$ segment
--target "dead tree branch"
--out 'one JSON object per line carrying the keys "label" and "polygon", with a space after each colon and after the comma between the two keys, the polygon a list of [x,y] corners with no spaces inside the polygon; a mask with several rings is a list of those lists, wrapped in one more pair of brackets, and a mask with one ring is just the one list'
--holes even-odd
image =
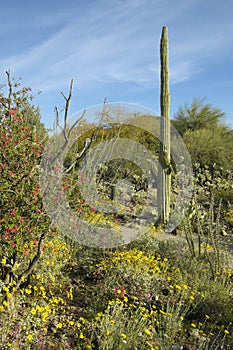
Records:
{"label": "dead tree branch", "polygon": [[37,252],[33,258],[30,262],[28,268],[18,276],[18,281],[16,285],[15,286],[16,291],[20,286],[22,282],[22,279],[24,279],[26,280],[30,274],[31,274],[35,267],[37,262],[39,259],[41,255],[43,241],[45,234],[43,233],[40,237],[38,244]]}
{"label": "dead tree branch", "polygon": [[11,104],[12,90],[12,85],[10,75],[10,70],[6,71],[7,76],[8,90],[9,88],[8,97],[8,106],[9,110],[11,108]]}

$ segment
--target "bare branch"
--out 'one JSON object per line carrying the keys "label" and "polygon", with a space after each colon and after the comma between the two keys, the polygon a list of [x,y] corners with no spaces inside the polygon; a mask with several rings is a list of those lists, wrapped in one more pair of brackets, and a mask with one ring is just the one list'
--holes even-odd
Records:
{"label": "bare branch", "polygon": [[[70,166],[65,172],[65,173],[69,173],[75,166],[77,163],[83,156],[88,150],[93,142],[97,137],[99,131],[102,126],[102,121],[105,115],[107,115],[106,109],[106,105],[107,97],[105,97],[103,103],[103,109],[101,115],[101,119],[99,124],[97,128],[95,128],[92,134],[91,138],[88,143],[85,144],[83,149],[82,150],[76,157],[74,161]],[[87,110],[84,110],[82,115],[81,118],[79,118],[71,128],[68,134],[68,138],[70,134],[70,133],[77,123],[79,121],[83,118],[86,111]]]}
{"label": "bare branch", "polygon": [[67,174],[68,173],[74,168],[77,163],[87,151],[90,148],[91,142],[90,138],[89,140],[88,138],[89,142],[86,142],[87,140],[86,138],[85,142],[84,146],[82,150],[77,156],[74,161],[69,168],[65,171],[63,172]]}
{"label": "bare branch", "polygon": [[10,165],[10,164],[9,160],[8,160],[3,152],[2,151],[2,155],[7,164]]}
{"label": "bare branch", "polygon": [[73,125],[71,127],[69,131],[67,136],[68,138],[68,140],[72,131],[79,122],[84,118],[86,111],[85,109],[82,113],[81,117],[77,119]]}
{"label": "bare branch", "polygon": [[55,130],[58,125],[59,127],[59,114],[57,106],[55,106],[54,111],[55,115],[54,128]]}
{"label": "bare branch", "polygon": [[106,105],[107,97],[104,98],[103,106],[103,110],[102,114],[105,114],[106,112]]}
{"label": "bare branch", "polygon": [[11,108],[11,104],[12,90],[12,86],[10,76],[10,70],[8,70],[7,72],[6,70],[8,85],[9,90],[8,97],[8,106],[9,110]]}
{"label": "bare branch", "polygon": [[18,280],[18,281],[15,287],[16,289],[17,290],[20,286],[22,282],[22,278],[27,279],[27,278],[32,272],[35,267],[37,262],[39,259],[41,255],[43,239],[44,239],[45,234],[42,234],[39,239],[37,252],[36,254],[31,261],[28,267],[24,272],[19,275]]}
{"label": "bare branch", "polygon": [[69,107],[72,95],[73,86],[74,82],[74,81],[72,78],[70,85],[69,95],[68,98],[65,96],[63,92],[61,92],[61,93],[64,98],[66,102],[65,108],[64,121],[64,128],[65,130],[67,126],[67,122]]}

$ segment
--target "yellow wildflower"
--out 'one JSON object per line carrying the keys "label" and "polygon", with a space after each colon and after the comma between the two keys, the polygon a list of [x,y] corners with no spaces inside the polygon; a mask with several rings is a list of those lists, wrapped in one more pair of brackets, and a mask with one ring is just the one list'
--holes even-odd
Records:
{"label": "yellow wildflower", "polygon": [[33,336],[34,335],[30,334],[27,336],[27,339],[31,342],[33,340]]}
{"label": "yellow wildflower", "polygon": [[1,265],[6,265],[7,260],[5,256],[4,256],[1,262],[3,264]]}
{"label": "yellow wildflower", "polygon": [[25,288],[25,293],[30,294],[31,294],[32,291],[28,288]]}
{"label": "yellow wildflower", "polygon": [[36,313],[36,309],[34,307],[31,311],[31,312],[34,316]]}

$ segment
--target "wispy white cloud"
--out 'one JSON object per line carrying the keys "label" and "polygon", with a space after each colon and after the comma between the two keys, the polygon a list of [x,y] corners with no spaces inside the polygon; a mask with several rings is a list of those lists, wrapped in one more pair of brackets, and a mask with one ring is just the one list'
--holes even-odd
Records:
{"label": "wispy white cloud", "polygon": [[[219,5],[214,0],[210,9],[208,0],[181,0],[175,3],[171,0],[112,0],[96,0],[85,2],[77,0],[70,7],[61,3],[51,12],[40,11],[33,16],[25,17],[25,21],[21,25],[37,31],[41,28],[43,35],[41,40],[27,42],[27,46],[23,47],[20,53],[0,57],[0,66],[2,71],[10,68],[14,77],[23,76],[24,80],[31,82],[33,87],[47,93],[65,88],[71,78],[75,78],[79,88],[85,91],[93,91],[107,84],[117,83],[118,88],[130,83],[133,92],[137,89],[147,91],[154,88],[159,79],[159,43],[162,26],[167,24],[169,28],[169,40],[171,84],[187,81],[204,70],[207,64],[213,61],[220,55],[232,55],[233,25],[231,18],[233,7],[231,0],[226,0],[226,14],[223,21],[219,21],[217,7],[224,11],[224,6]],[[17,39],[17,26],[15,26],[15,34]]]}
{"label": "wispy white cloud", "polygon": [[[187,5],[187,1],[181,1],[172,12],[166,12],[171,1],[157,1],[157,5],[152,1],[113,1],[110,6],[109,1],[97,1],[89,10],[88,16],[82,16],[78,13],[70,16],[68,23],[39,46],[35,44],[19,55],[8,57],[0,61],[2,67],[10,67],[16,75],[25,72],[27,76],[33,77],[33,83],[44,89],[60,88],[67,83],[67,78],[76,75],[81,86],[98,81],[103,81],[107,82],[116,81],[142,83],[155,81],[151,70],[158,70],[158,59],[156,59],[156,44],[158,47],[161,23],[181,15]],[[182,57],[186,43],[182,47],[178,45],[173,53],[173,62],[179,61],[179,67],[173,68],[172,76],[175,81],[186,79],[196,70],[192,67],[192,61],[187,62]],[[36,21],[43,24],[47,16],[42,14],[41,18]],[[201,45],[196,48],[191,45],[193,55],[199,49]],[[62,16],[60,12],[57,19],[62,21]],[[67,12],[64,17],[67,21]]]}

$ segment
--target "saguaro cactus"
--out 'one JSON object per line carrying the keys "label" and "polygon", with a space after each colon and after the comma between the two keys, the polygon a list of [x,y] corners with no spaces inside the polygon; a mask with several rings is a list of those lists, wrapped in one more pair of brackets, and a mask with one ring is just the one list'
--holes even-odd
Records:
{"label": "saguaro cactus", "polygon": [[160,45],[160,55],[161,73],[160,77],[161,81],[160,96],[160,111],[161,115],[160,132],[160,140],[159,159],[160,165],[158,172],[159,183],[158,190],[158,207],[160,215],[159,218],[159,222],[163,224],[167,223],[169,218],[170,212],[171,179],[170,149],[170,105],[169,82],[168,52],[168,29],[164,26],[162,30],[162,33]]}

